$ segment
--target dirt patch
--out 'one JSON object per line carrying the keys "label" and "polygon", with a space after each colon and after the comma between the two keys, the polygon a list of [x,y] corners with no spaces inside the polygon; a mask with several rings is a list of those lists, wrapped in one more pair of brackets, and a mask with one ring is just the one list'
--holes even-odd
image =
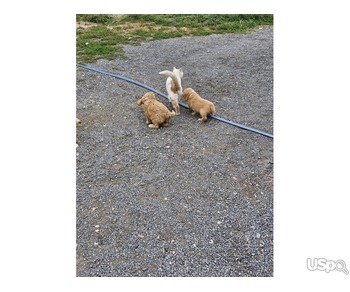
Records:
{"label": "dirt patch", "polygon": [[82,22],[77,22],[76,25],[76,29],[85,29],[97,26],[97,24],[96,23],[88,22],[80,21]]}

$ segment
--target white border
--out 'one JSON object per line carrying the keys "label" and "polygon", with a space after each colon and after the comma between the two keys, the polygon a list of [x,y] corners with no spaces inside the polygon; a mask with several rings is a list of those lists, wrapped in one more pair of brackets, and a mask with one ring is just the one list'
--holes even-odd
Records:
{"label": "white border", "polygon": [[[347,12],[344,2],[338,1],[222,1],[180,1],[164,3],[145,1],[75,1],[66,3],[41,1],[8,4],[1,22],[3,28],[1,52],[2,58],[2,111],[1,117],[2,132],[3,182],[1,190],[3,200],[1,249],[3,254],[1,268],[4,281],[16,288],[35,287],[36,291],[61,291],[67,287],[80,291],[93,291],[104,289],[116,289],[149,288],[153,291],[168,289],[233,289],[266,288],[273,292],[290,287],[323,291],[344,288],[350,277],[338,272],[307,271],[305,262],[308,257],[324,257],[330,260],[344,259],[350,267],[348,224],[349,220],[348,179],[349,153],[349,107],[346,102],[349,97],[348,80],[349,56]],[[75,13],[274,13],[274,138],[275,184],[274,199],[275,221],[274,278],[256,278],[119,278],[103,279],[75,278],[75,164],[74,127],[75,103]]]}

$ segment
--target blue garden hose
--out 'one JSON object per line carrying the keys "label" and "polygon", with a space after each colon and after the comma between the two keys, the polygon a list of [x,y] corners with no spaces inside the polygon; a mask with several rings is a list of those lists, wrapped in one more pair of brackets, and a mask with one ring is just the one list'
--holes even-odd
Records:
{"label": "blue garden hose", "polygon": [[[162,93],[148,86],[141,83],[125,77],[107,72],[101,71],[85,65],[77,64],[77,66],[94,72],[108,76],[114,77],[118,79],[123,80],[136,85],[142,87],[155,93],[167,99],[168,101],[168,97]],[[208,115],[212,118],[222,122],[242,129],[256,133],[273,139],[273,135],[254,129],[222,118],[215,115]],[[187,105],[180,102],[178,103],[183,107],[188,109]]]}

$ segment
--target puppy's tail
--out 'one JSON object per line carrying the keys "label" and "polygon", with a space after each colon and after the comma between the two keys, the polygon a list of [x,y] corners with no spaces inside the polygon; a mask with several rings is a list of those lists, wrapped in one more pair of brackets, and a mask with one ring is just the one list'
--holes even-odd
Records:
{"label": "puppy's tail", "polygon": [[171,113],[169,110],[168,115],[169,118],[175,116],[176,115],[175,111],[171,111]]}
{"label": "puppy's tail", "polygon": [[211,114],[214,114],[216,111],[214,104],[212,103],[210,106]]}
{"label": "puppy's tail", "polygon": [[159,72],[159,74],[167,76],[172,78],[172,79],[174,83],[174,88],[171,89],[175,92],[183,93],[182,92],[182,88],[180,82],[177,77],[172,71],[167,70]]}

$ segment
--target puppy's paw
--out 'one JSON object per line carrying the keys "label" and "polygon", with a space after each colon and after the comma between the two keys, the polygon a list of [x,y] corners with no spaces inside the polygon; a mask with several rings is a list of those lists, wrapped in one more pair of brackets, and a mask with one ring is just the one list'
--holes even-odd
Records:
{"label": "puppy's paw", "polygon": [[150,127],[148,128],[154,128],[155,129],[159,128],[159,125],[151,124],[147,125]]}

